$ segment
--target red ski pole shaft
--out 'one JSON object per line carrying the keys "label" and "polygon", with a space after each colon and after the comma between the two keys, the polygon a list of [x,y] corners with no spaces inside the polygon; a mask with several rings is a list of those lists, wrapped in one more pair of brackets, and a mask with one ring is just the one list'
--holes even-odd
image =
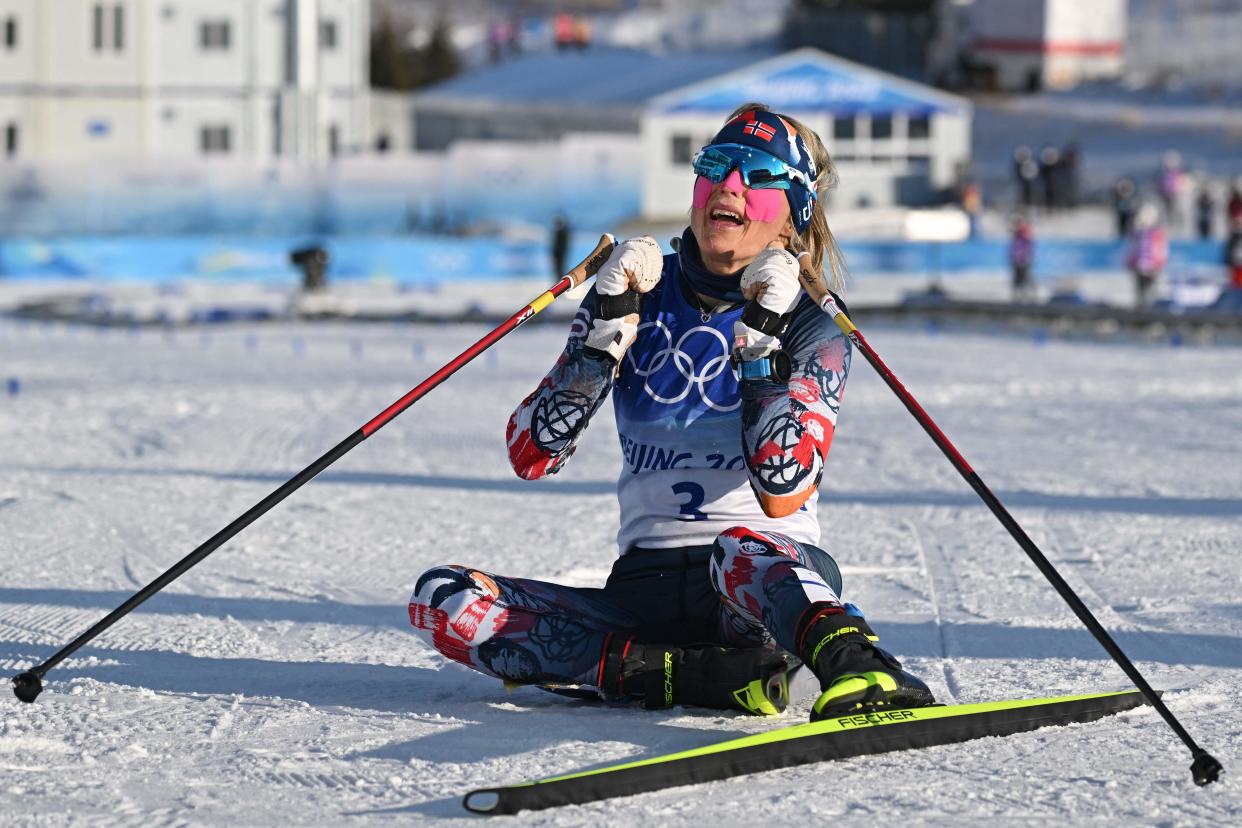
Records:
{"label": "red ski pole shaft", "polygon": [[800,274],[800,281],[810,297],[829,315],[901,401],[959,473],[973,489],[1087,628],[1191,752],[1194,761],[1191,768],[1195,783],[1202,786],[1217,780],[1222,769],[1220,763],[1199,746],[1167,707],[1131,661],[1011,514],[912,395],[883,361],[841,308],[835,296],[827,287],[822,276],[809,271],[804,267]]}
{"label": "red ski pole shaft", "polygon": [[15,695],[24,702],[33,702],[42,690],[42,678],[51,669],[198,563],[261,516],[377,431],[458,370],[507,334],[543,310],[562,294],[592,277],[607,259],[616,240],[606,233],[589,256],[554,285],[367,423],[218,532],[169,569],[136,593],[109,614],[39,665],[12,678]]}

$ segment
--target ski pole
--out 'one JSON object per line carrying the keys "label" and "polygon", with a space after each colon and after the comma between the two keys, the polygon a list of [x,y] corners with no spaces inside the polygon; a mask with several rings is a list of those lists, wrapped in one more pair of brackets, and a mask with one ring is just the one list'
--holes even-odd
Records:
{"label": "ski pole", "polygon": [[23,702],[32,703],[42,691],[42,679],[48,671],[191,568],[258,518],[381,428],[462,367],[503,337],[551,304],[554,299],[593,276],[611,253],[616,239],[606,233],[591,254],[554,285],[349,436],[218,532],[165,572],[136,593],[109,614],[41,664],[14,677],[12,681],[15,695]]}
{"label": "ski pole", "polygon": [[811,299],[830,315],[839,328],[853,343],[915,418],[960,474],[974,490],[1088,629],[1191,752],[1193,759],[1191,767],[1194,782],[1201,787],[1216,781],[1222,770],[1221,764],[1196,743],[1109,634],[995,495],[871,346],[841,308],[821,277],[802,267],[799,279]]}

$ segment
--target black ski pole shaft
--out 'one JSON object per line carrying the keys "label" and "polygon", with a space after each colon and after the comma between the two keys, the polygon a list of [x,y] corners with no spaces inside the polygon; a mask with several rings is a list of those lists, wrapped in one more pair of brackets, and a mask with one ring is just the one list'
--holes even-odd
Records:
{"label": "black ski pole shaft", "polygon": [[23,702],[33,702],[42,690],[42,680],[48,671],[179,577],[280,502],[373,434],[419,399],[496,342],[551,304],[554,299],[593,276],[611,253],[615,239],[605,234],[591,254],[553,286],[487,334],[371,420],[222,529],[91,627],[39,665],[12,678],[14,693]]}
{"label": "black ski pole shaft", "polygon": [[801,275],[802,284],[814,301],[832,317],[840,329],[855,345],[955,468],[979,496],[1087,628],[1191,752],[1193,759],[1191,769],[1195,784],[1202,786],[1217,780],[1222,769],[1220,763],[1196,743],[1131,661],[1042,552],[922,407],[883,361],[840,307],[820,276],[803,269]]}

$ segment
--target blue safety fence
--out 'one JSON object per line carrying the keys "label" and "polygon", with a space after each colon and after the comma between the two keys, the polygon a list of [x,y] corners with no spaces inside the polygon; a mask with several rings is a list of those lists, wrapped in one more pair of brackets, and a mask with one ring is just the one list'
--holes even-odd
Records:
{"label": "blue safety fence", "polygon": [[[0,239],[0,278],[159,282],[186,278],[243,281],[297,282],[301,275],[288,258],[292,250],[320,243],[329,252],[328,280],[370,280],[416,285],[462,280],[553,276],[547,242],[434,236],[377,237],[335,236],[320,238],[299,237],[103,236],[42,239]],[[1007,244],[1000,239],[951,243],[925,243],[894,241],[851,242],[841,245],[852,273],[908,273],[952,275],[977,271],[1007,270]],[[1035,271],[1041,278],[1123,269],[1123,242],[1045,239],[1037,244]],[[1222,264],[1222,242],[1176,241],[1171,244],[1170,268],[1195,268]],[[576,233],[568,261],[576,262],[587,254],[598,240],[597,234]]]}
{"label": "blue safety fence", "polygon": [[[1008,270],[1008,242],[1001,240],[975,240],[950,243],[925,243],[901,241],[877,241],[842,243],[842,249],[851,272],[863,273],[940,273],[946,276],[962,272]],[[1108,241],[1061,239],[1043,239],[1036,243],[1034,270],[1037,276],[1047,277],[1124,269],[1125,245],[1124,241]],[[1223,241],[1173,241],[1170,246],[1170,267],[1222,266],[1224,251]]]}
{"label": "blue safety fence", "polygon": [[0,240],[0,278],[49,279],[156,282],[188,278],[240,281],[296,282],[302,277],[289,258],[293,250],[320,243],[329,253],[329,280],[365,280],[417,284],[480,278],[508,278],[547,274],[552,270],[546,244],[531,242],[507,242],[488,239],[416,238],[313,238],[101,237],[45,240]]}

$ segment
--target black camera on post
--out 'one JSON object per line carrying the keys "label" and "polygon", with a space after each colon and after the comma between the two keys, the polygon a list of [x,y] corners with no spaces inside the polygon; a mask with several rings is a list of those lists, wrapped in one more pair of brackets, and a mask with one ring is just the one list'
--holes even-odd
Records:
{"label": "black camera on post", "polygon": [[327,285],[326,271],[329,260],[329,255],[326,249],[317,245],[312,245],[294,250],[290,254],[290,262],[302,272],[302,284],[303,290],[310,291],[322,289]]}

